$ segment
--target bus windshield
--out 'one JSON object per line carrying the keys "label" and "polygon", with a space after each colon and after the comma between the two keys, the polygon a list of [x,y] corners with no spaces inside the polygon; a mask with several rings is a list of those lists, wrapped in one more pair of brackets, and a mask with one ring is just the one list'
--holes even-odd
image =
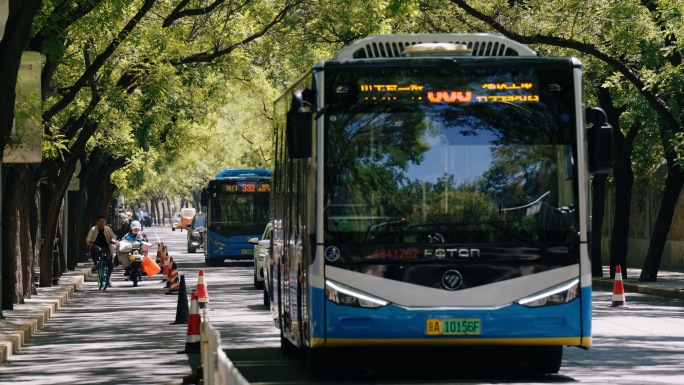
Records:
{"label": "bus windshield", "polygon": [[572,182],[576,175],[575,101],[571,66],[527,67],[479,67],[430,68],[425,66],[411,69],[340,68],[326,69],[325,101],[327,108],[325,116],[325,228],[327,241],[350,244],[387,243],[518,243],[537,246],[574,241],[578,229],[577,195]]}
{"label": "bus windshield", "polygon": [[269,216],[269,204],[270,184],[267,182],[243,181],[231,180],[233,181],[215,182],[214,187],[215,193],[212,198],[210,217],[211,217],[211,226],[223,226],[235,224],[246,225],[267,223]]}

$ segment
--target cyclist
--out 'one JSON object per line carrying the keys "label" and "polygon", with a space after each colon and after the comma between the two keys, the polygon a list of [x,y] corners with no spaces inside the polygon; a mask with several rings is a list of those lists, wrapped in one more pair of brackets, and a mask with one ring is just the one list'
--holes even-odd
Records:
{"label": "cyclist", "polygon": [[90,249],[90,255],[96,267],[97,265],[97,259],[100,252],[94,246],[98,246],[104,253],[105,257],[107,260],[107,286],[112,288],[111,279],[111,275],[114,267],[112,255],[110,247],[112,241],[116,241],[116,236],[110,227],[106,225],[106,217],[100,214],[97,218],[97,224],[90,229],[86,238],[86,242]]}

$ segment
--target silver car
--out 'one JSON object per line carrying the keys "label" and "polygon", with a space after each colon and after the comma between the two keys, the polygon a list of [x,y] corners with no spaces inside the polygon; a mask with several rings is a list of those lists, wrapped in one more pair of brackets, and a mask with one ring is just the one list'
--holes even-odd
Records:
{"label": "silver car", "polygon": [[254,252],[254,287],[257,289],[265,290],[264,283],[264,261],[271,251],[271,242],[272,222],[268,222],[260,239],[256,237],[249,239],[249,243],[255,245]]}

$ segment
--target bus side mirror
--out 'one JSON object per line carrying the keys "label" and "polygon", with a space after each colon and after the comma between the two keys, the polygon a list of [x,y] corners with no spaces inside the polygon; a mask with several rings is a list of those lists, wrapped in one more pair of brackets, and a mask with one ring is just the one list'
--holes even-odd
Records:
{"label": "bus side mirror", "polygon": [[290,158],[308,158],[312,156],[313,115],[314,106],[309,99],[313,99],[311,90],[298,90],[293,93],[291,105],[290,109],[287,114],[286,132],[286,136],[288,152]]}
{"label": "bus side mirror", "polygon": [[607,115],[601,108],[593,107],[587,107],[585,111],[586,121],[589,126],[587,130],[589,157],[589,171],[593,174],[605,174],[612,173],[614,165],[613,152],[613,128],[608,122]]}
{"label": "bus side mirror", "polygon": [[209,194],[207,188],[203,188],[200,194],[200,202],[201,206],[208,206],[209,196]]}

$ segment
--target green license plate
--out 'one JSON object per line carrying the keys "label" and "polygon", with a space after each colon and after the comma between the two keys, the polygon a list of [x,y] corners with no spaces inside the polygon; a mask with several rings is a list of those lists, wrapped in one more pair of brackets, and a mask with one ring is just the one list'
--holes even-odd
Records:
{"label": "green license plate", "polygon": [[426,335],[481,335],[482,329],[481,320],[478,318],[449,318],[447,319],[427,319],[426,324]]}
{"label": "green license plate", "polygon": [[241,251],[243,255],[246,254],[252,254],[254,253],[254,249],[242,249]]}

